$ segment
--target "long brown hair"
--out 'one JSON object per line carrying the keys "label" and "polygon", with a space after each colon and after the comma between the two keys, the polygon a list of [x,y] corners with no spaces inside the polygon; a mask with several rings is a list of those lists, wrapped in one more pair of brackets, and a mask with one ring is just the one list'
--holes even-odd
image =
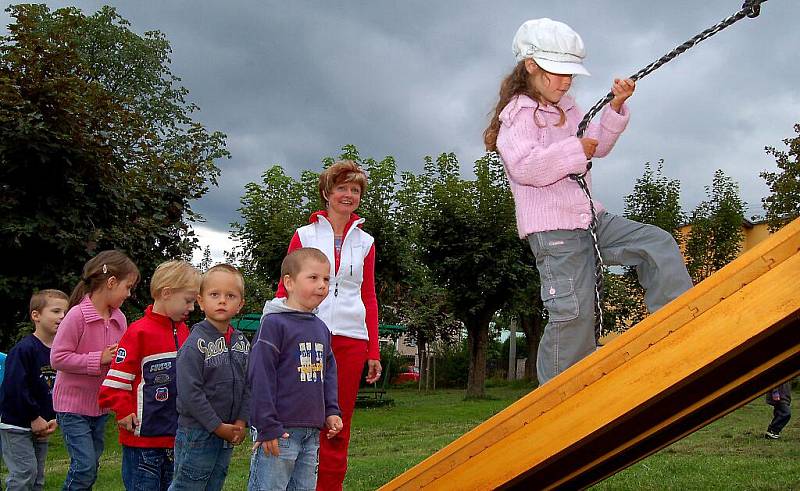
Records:
{"label": "long brown hair", "polygon": [[119,250],[107,250],[101,252],[88,261],[84,265],[80,280],[74,288],[69,300],[69,309],[78,304],[86,294],[94,292],[102,287],[111,276],[115,277],[120,281],[130,276],[135,276],[137,283],[140,277],[138,268],[129,257]]}
{"label": "long brown hair", "polygon": [[[483,133],[486,150],[491,152],[497,150],[496,143],[501,123],[498,116],[514,96],[522,94],[527,95],[536,101],[541,102],[542,98],[531,82],[531,78],[525,66],[525,60],[521,60],[507,76],[502,81],[499,93],[499,100],[494,110],[489,125]],[[561,117],[559,123],[555,126],[562,126],[566,121],[566,116],[562,109],[556,105]],[[534,112],[534,121],[537,126],[544,127],[545,123],[540,123],[536,116],[537,107]],[[545,77],[547,73],[537,66],[543,73]]]}

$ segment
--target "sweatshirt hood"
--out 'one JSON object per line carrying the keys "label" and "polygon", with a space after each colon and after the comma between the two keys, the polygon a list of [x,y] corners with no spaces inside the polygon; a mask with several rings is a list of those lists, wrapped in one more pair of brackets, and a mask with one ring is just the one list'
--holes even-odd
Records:
{"label": "sweatshirt hood", "polygon": [[263,321],[264,315],[276,313],[292,313],[304,315],[313,315],[317,313],[319,309],[315,309],[311,312],[303,311],[292,308],[286,305],[286,298],[273,298],[272,300],[265,303],[261,319]]}

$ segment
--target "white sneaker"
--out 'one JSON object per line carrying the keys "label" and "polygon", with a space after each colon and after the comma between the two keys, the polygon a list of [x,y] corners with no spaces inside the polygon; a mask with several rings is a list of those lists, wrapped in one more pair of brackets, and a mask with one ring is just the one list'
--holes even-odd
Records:
{"label": "white sneaker", "polygon": [[774,433],[770,431],[767,431],[765,434],[765,438],[768,439],[779,439],[780,437],[781,436],[777,433]]}

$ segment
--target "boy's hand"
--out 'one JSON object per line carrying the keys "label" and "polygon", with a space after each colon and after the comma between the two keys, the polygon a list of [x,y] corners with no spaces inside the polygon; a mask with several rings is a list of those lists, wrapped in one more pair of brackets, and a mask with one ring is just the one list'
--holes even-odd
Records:
{"label": "boy's hand", "polygon": [[246,423],[241,420],[237,420],[234,422],[234,426],[240,427],[241,431],[241,432],[237,438],[237,441],[233,442],[231,442],[235,445],[242,443],[247,434],[246,427]]}
{"label": "boy's hand", "polygon": [[341,417],[337,415],[331,415],[326,418],[326,425],[329,429],[327,435],[326,435],[328,439],[334,438],[343,428],[343,423]]}
{"label": "boy's hand", "polygon": [[772,394],[772,400],[776,402],[779,402],[781,399],[780,392],[776,390],[773,390],[771,396]]}
{"label": "boy's hand", "polygon": [[118,346],[118,342],[108,346],[101,352],[101,359],[100,361],[101,365],[109,365],[116,355],[116,353]]}
{"label": "boy's hand", "polygon": [[[261,442],[255,442],[251,450],[254,451],[260,447],[261,447],[266,455],[271,455],[276,457],[280,455],[278,439],[274,439]],[[284,433],[281,438],[285,439],[290,437],[288,433]]]}
{"label": "boy's hand", "polygon": [[610,104],[612,108],[615,112],[619,113],[622,105],[633,93],[635,89],[635,82],[631,79],[615,79],[611,91],[614,96]]}
{"label": "boy's hand", "polygon": [[243,436],[243,429],[240,427],[233,424],[221,423],[214,431],[215,435],[225,440],[234,445],[240,443]]}
{"label": "boy's hand", "polygon": [[591,138],[584,137],[579,139],[586,157],[588,160],[592,158],[595,152],[598,145],[598,140]]}
{"label": "boy's hand", "polygon": [[39,436],[43,436],[47,434],[48,426],[48,422],[40,416],[35,419],[31,421],[31,432],[35,435]]}
{"label": "boy's hand", "polygon": [[139,424],[139,421],[135,413],[132,413],[127,416],[117,421],[118,426],[132,433]]}

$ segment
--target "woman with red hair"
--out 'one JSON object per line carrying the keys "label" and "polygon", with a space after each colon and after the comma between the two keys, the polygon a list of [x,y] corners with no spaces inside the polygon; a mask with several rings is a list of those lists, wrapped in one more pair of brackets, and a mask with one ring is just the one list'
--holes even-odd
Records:
{"label": "woman with red hair", "polygon": [[[378,341],[378,310],[374,279],[375,263],[374,238],[360,228],[365,220],[354,214],[367,187],[367,177],[360,167],[350,160],[335,162],[319,176],[319,194],[326,207],[312,214],[308,225],[298,228],[291,240],[288,252],[303,247],[313,247],[323,251],[331,264],[329,294],[320,305],[317,314],[326,324],[332,335],[332,347],[337,366],[338,398],[344,429],[329,440],[324,429],[320,436],[319,468],[317,490],[341,490],[346,471],[351,422],[361,375],[365,361],[368,365],[367,383],[373,383],[381,377],[381,368]],[[281,281],[276,297],[286,297],[286,291]]]}

